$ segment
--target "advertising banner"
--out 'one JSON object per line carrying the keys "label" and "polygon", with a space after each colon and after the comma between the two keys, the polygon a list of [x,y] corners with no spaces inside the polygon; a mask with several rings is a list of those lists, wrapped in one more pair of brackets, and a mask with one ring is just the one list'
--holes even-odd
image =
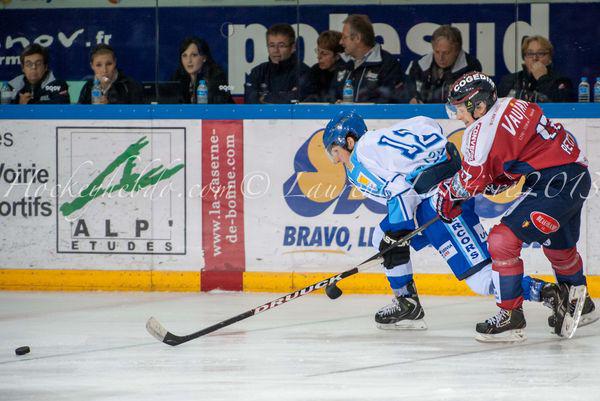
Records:
{"label": "advertising banner", "polygon": [[[371,248],[373,232],[386,213],[385,207],[364,197],[347,182],[343,168],[330,162],[322,146],[323,128],[327,121],[314,119],[285,120],[3,120],[0,136],[0,171],[1,269],[203,270],[216,273],[236,272],[236,285],[240,285],[242,272],[330,272],[343,270],[371,256],[375,250]],[[589,158],[593,181],[592,191],[583,211],[579,247],[587,274],[600,275],[600,248],[592,246],[599,240],[594,227],[600,223],[600,205],[598,201],[600,158],[600,119],[557,119],[571,131]],[[476,206],[485,227],[489,229],[514,202],[514,192],[493,197],[478,196]],[[415,270],[421,273],[449,273],[443,259],[434,249],[428,248],[412,254]],[[529,273],[550,274],[548,263],[537,244],[528,244],[522,253]],[[450,140],[460,145],[463,131],[458,121],[438,120]],[[367,126],[374,129],[388,126],[395,121],[368,119]]]}
{"label": "advertising banner", "polygon": [[[8,121],[3,119],[0,171],[0,213],[2,220],[2,268],[87,268],[152,269],[156,265],[161,265],[161,269],[198,270],[202,267],[200,197],[192,182],[199,186],[201,181],[199,157],[201,152],[199,122],[181,121],[84,121],[56,120]],[[194,224],[189,228],[188,212],[194,213]],[[198,138],[190,143],[186,141],[187,136]]]}
{"label": "advertising banner", "polygon": [[[326,121],[308,120],[296,121],[274,120],[245,121],[245,155],[247,171],[262,171],[267,180],[262,188],[264,195],[256,199],[246,199],[246,222],[248,234],[246,240],[247,271],[338,271],[354,265],[371,256],[377,251],[370,247],[373,230],[385,216],[386,207],[365,198],[347,183],[342,165],[333,165],[327,157],[322,144],[322,134]],[[477,196],[475,209],[482,219],[483,225],[489,230],[512,204],[520,190],[495,196]],[[599,133],[597,120],[563,120],[568,129],[575,133],[579,144],[590,155],[591,171],[600,166],[598,144],[591,132]],[[584,260],[591,262],[600,256],[597,251],[587,247],[589,240],[587,228],[588,215],[595,220],[600,217],[595,186],[583,214],[579,250]],[[411,254],[415,270],[421,273],[450,273],[442,257],[430,247]],[[540,244],[526,244],[522,256],[529,273],[549,274],[551,270],[547,260],[539,248]],[[460,147],[463,131],[460,121],[438,120],[449,139]],[[367,120],[367,125],[371,130],[392,125],[392,120]],[[584,263],[589,273],[600,272],[600,267],[592,263]]]}
{"label": "advertising banner", "polygon": [[202,126],[202,146],[205,151],[202,155],[202,179],[203,183],[202,210],[203,231],[202,236],[206,270],[216,270],[243,271],[245,267],[244,204],[242,185],[244,169],[243,146],[243,121],[235,120],[226,121],[204,120]]}
{"label": "advertising banner", "polygon": [[148,128],[127,126],[113,127],[60,126],[56,128],[57,170],[57,187],[62,189],[57,199],[57,253],[109,253],[134,254],[138,253],[186,255],[186,170],[185,127]]}

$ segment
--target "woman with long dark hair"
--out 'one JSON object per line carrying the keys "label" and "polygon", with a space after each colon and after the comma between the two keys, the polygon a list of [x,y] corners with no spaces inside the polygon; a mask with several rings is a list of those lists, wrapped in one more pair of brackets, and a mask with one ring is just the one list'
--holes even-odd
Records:
{"label": "woman with long dark hair", "polygon": [[188,37],[181,42],[179,50],[179,66],[173,77],[173,80],[180,82],[180,103],[197,103],[196,90],[201,79],[205,81],[208,89],[208,104],[230,103],[234,103],[230,93],[226,74],[216,63],[212,57],[208,43],[203,39],[196,37]]}

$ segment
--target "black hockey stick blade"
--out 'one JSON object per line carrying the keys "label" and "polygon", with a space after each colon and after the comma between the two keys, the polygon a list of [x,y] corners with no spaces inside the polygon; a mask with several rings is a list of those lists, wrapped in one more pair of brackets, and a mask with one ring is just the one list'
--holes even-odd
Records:
{"label": "black hockey stick blade", "polygon": [[158,340],[168,345],[175,346],[205,335],[236,322],[247,318],[255,314],[264,311],[259,309],[264,306],[248,311],[236,316],[191,334],[183,336],[179,336],[172,333],[165,329],[157,319],[153,317],[149,318],[146,324],[146,328],[149,333]]}

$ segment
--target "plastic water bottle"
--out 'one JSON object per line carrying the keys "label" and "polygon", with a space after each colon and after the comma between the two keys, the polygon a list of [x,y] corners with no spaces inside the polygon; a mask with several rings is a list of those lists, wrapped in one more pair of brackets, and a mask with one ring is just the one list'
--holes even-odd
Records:
{"label": "plastic water bottle", "polygon": [[12,99],[12,91],[7,83],[3,82],[2,81],[0,88],[0,94],[1,104],[10,104]]}
{"label": "plastic water bottle", "polygon": [[93,84],[91,94],[91,104],[101,104],[102,92],[102,90],[99,79],[95,78]]}
{"label": "plastic water bottle", "polygon": [[595,103],[600,103],[600,77],[597,77],[594,86],[594,98],[593,98]]}
{"label": "plastic water bottle", "polygon": [[590,100],[590,86],[588,82],[587,77],[582,77],[578,87],[578,102],[589,102]]}
{"label": "plastic water bottle", "polygon": [[348,79],[345,83],[343,89],[343,103],[353,103],[354,101],[354,90],[352,85],[352,81]]}
{"label": "plastic water bottle", "polygon": [[196,91],[196,98],[197,104],[207,104],[208,102],[208,91],[207,87],[206,82],[205,80],[200,80]]}
{"label": "plastic water bottle", "polygon": [[269,95],[268,85],[266,83],[262,83],[260,84],[259,97],[264,99],[267,95]]}

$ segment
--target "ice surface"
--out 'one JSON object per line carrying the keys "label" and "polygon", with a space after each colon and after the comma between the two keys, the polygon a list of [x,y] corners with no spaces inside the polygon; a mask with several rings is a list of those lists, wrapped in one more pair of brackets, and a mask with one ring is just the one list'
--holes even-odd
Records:
{"label": "ice surface", "polygon": [[[306,296],[177,347],[172,347],[159,342],[145,331],[145,322],[152,315],[174,334],[189,334],[277,298],[276,294],[230,293],[204,294],[122,293],[60,293],[0,292],[0,400],[78,400],[162,401],[199,400],[326,400],[419,400],[600,400],[600,340],[600,323],[580,328],[571,340],[562,340],[550,333],[545,320],[550,311],[539,304],[525,304],[528,341],[517,345],[481,344],[473,339],[475,323],[497,313],[492,297],[422,297],[429,330],[416,332],[382,331],[374,328],[373,313],[391,300],[385,296],[345,294],[334,302],[323,295]],[[32,353],[19,357],[14,354],[14,348],[29,344]]]}

